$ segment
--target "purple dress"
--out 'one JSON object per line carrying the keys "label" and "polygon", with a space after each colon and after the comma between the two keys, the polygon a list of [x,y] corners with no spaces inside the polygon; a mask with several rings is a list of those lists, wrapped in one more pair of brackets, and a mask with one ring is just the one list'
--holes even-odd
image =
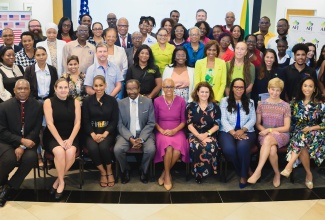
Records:
{"label": "purple dress", "polygon": [[[154,100],[154,104],[155,118],[157,124],[163,129],[173,129],[177,127],[181,122],[186,123],[186,115],[185,117],[186,104],[183,98],[176,96],[170,108],[167,105],[163,96],[160,96]],[[166,136],[157,131],[156,132],[156,152],[154,160],[155,163],[162,162],[165,154],[165,150],[168,146],[172,146],[175,150],[179,150],[181,154],[181,160],[187,163],[190,162],[189,157],[189,144],[186,138],[184,131],[180,130],[173,136]]]}

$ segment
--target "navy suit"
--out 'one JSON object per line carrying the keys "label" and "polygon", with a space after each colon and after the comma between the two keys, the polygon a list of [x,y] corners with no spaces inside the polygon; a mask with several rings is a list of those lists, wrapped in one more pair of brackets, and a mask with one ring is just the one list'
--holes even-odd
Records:
{"label": "navy suit", "polygon": [[[17,45],[14,45],[14,52],[16,53],[18,52],[23,48]],[[0,48],[1,51],[2,49],[5,45],[2,45]]]}
{"label": "navy suit", "polygon": [[[126,48],[128,48],[133,47],[132,42],[132,38],[131,34],[128,33],[127,36]],[[122,43],[121,45],[119,34],[117,37],[117,39],[115,43],[116,46],[118,46],[122,47]]]}

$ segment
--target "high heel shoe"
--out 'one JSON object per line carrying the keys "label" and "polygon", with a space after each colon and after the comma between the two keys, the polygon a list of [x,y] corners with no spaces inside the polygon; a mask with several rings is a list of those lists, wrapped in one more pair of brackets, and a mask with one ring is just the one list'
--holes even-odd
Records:
{"label": "high heel shoe", "polygon": [[159,177],[158,180],[159,187],[160,186],[164,185],[164,180]]}
{"label": "high heel shoe", "polygon": [[55,194],[57,189],[56,189],[52,186],[49,192],[50,195],[54,195]]}
{"label": "high heel shoe", "polygon": [[308,189],[313,189],[313,182],[306,179],[305,184]]}
{"label": "high heel shoe", "polygon": [[65,187],[65,183],[64,185],[64,187],[62,191],[62,192],[59,193],[59,191],[58,193],[56,189],[55,198],[56,200],[60,200],[62,198],[64,191]]}
{"label": "high heel shoe", "polygon": [[280,173],[282,176],[286,176],[284,177],[289,178],[290,174],[291,174],[292,170],[289,170],[285,169]]}
{"label": "high heel shoe", "polygon": [[260,179],[261,175],[257,178],[255,179],[251,178],[253,177],[252,175],[249,179],[248,177],[247,183],[254,184]]}
{"label": "high heel shoe", "polygon": [[202,182],[202,177],[201,176],[197,176],[195,180],[198,184],[201,184]]}

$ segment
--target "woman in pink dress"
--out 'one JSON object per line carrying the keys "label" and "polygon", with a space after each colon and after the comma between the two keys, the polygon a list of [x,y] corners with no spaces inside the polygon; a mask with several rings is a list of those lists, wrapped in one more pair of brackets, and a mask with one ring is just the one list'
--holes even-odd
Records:
{"label": "woman in pink dress", "polygon": [[256,123],[256,127],[259,131],[259,141],[261,145],[260,156],[257,168],[251,177],[247,181],[248,183],[255,184],[258,179],[260,178],[262,169],[268,157],[275,174],[273,181],[273,187],[280,187],[280,174],[278,164],[277,148],[281,148],[289,143],[290,136],[289,134],[291,114],[290,105],[284,101],[280,99],[280,95],[284,87],[284,82],[278,78],[274,78],[268,82],[268,86],[269,98],[259,103],[256,111],[257,117]]}
{"label": "woman in pink dress", "polygon": [[180,157],[185,163],[189,163],[189,146],[183,129],[186,123],[185,112],[186,108],[186,104],[183,98],[175,95],[174,94],[175,85],[172,79],[168,78],[163,81],[163,90],[165,95],[159,97],[154,100],[154,107],[156,123],[156,154],[154,160],[155,164],[156,163],[164,161],[164,170],[158,180],[159,185],[163,185],[169,191],[172,187],[172,181],[170,171],[173,166],[177,161]]}

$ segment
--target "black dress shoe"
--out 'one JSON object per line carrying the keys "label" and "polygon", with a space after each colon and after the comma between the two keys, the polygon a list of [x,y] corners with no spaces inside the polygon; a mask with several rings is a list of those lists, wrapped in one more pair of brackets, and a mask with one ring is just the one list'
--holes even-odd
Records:
{"label": "black dress shoe", "polygon": [[50,195],[54,195],[55,194],[57,189],[56,189],[52,186],[49,192]]}
{"label": "black dress shoe", "polygon": [[124,184],[128,183],[130,180],[130,178],[129,171],[127,170],[121,174],[121,183]]}
{"label": "black dress shoe", "polygon": [[3,207],[7,200],[10,192],[11,191],[11,187],[8,185],[6,185],[2,187],[2,192],[0,194],[0,206]]}
{"label": "black dress shoe", "polygon": [[148,175],[142,171],[140,177],[140,181],[145,184],[149,183],[148,182]]}
{"label": "black dress shoe", "polygon": [[64,187],[62,191],[63,192],[58,193],[56,189],[55,195],[55,198],[56,200],[60,200],[62,197],[64,192],[65,184]]}

